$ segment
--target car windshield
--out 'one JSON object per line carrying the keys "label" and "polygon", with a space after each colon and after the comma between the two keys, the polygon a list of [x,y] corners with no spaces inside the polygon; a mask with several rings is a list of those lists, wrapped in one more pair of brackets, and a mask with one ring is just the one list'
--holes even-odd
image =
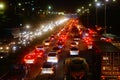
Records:
{"label": "car windshield", "polygon": [[83,66],[85,65],[82,60],[72,60],[72,61],[69,65],[70,72],[71,71],[79,71],[84,70],[85,67]]}

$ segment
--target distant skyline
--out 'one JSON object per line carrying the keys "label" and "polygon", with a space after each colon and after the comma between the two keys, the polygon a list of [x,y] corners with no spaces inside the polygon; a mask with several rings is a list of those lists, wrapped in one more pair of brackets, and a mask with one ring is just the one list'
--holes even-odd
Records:
{"label": "distant skyline", "polygon": [[64,10],[72,12],[76,10],[76,9],[80,7],[86,3],[90,2],[90,0],[42,0],[44,1],[38,0],[38,4],[39,2],[41,6],[44,7],[45,7],[46,4],[46,6],[50,4],[54,9],[55,10]]}
{"label": "distant skyline", "polygon": [[53,10],[64,11],[68,11],[72,12],[76,10],[78,8],[86,4],[86,3],[93,2],[92,0],[4,0],[10,2],[14,4],[18,2],[31,2],[35,3],[35,6],[38,6],[42,8],[42,9],[46,9],[48,5],[51,5]]}
{"label": "distant skyline", "polygon": [[[26,11],[24,15],[26,16],[28,12],[29,13],[35,13],[31,11],[31,12],[29,11],[33,8],[31,7],[38,9],[47,10],[48,6],[51,6],[52,7],[51,10],[56,11],[64,11],[69,13],[70,12],[75,12],[77,9],[83,7],[81,6],[85,6],[85,8],[89,8],[90,10],[89,14],[89,18],[90,24],[95,25],[96,11],[95,11],[96,9],[94,0],[1,0],[3,1],[7,1],[11,3],[12,3],[13,6],[8,7],[8,10],[10,10],[10,8],[12,8],[11,13],[13,14],[13,10],[15,12],[14,10],[17,10],[15,11],[19,10],[19,6],[17,4],[18,2],[23,3],[24,3],[24,5],[20,7],[25,7],[26,9]],[[111,31],[113,32],[113,31],[118,34],[120,33],[119,28],[118,30],[120,23],[119,21],[120,17],[120,0],[116,0],[116,2],[112,2],[112,0],[108,0],[110,1],[108,2],[106,12],[107,10],[107,26],[110,27],[111,27]],[[104,27],[104,6],[99,6],[101,7],[97,7],[98,14],[97,12],[98,18],[98,22],[99,20],[98,24]],[[7,17],[10,17],[10,19],[4,18],[9,21],[6,21],[7,23],[7,26],[9,26],[8,24],[17,23],[17,21],[19,22],[19,20],[20,19],[16,20],[16,18],[14,19],[15,15],[14,18],[11,14]],[[92,6],[90,7],[87,5],[90,3],[92,3]],[[1,21],[5,22],[3,21],[4,17],[1,16]],[[104,2],[104,0],[99,0],[97,1],[102,1],[103,4]],[[11,22],[11,21],[13,18],[14,20]],[[87,19],[86,17],[83,19]],[[9,11],[6,13],[10,12],[11,11]],[[83,16],[86,15],[85,13]],[[18,7],[18,9],[15,8]],[[16,16],[18,18],[20,17]],[[6,23],[4,23],[5,24],[6,26]]]}

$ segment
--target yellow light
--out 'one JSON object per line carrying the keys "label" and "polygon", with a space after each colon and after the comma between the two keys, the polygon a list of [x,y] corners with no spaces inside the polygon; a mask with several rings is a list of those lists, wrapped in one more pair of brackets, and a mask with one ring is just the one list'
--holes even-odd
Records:
{"label": "yellow light", "polygon": [[5,8],[5,7],[4,3],[0,2],[0,8],[1,10]]}
{"label": "yellow light", "polygon": [[91,2],[89,5],[90,6],[92,6]]}
{"label": "yellow light", "polygon": [[113,0],[114,3],[116,0]]}
{"label": "yellow light", "polygon": [[1,51],[3,48],[4,47],[0,47]]}
{"label": "yellow light", "polygon": [[6,47],[7,51],[9,48],[10,47]]}
{"label": "yellow light", "polygon": [[95,0],[96,3],[98,0]]}

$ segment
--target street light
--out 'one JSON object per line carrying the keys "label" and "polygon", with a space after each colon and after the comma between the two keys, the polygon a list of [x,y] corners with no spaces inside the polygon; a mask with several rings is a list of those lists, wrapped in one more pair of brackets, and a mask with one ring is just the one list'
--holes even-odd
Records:
{"label": "street light", "polygon": [[0,10],[3,10],[5,7],[4,3],[0,3]]}
{"label": "street light", "polygon": [[26,29],[29,29],[30,27],[30,25],[26,25]]}
{"label": "street light", "polygon": [[0,14],[3,14],[5,9],[5,4],[2,2],[0,2]]}
{"label": "street light", "polygon": [[48,10],[51,10],[53,8],[50,6],[48,6]]}
{"label": "street light", "polygon": [[[105,24],[104,22],[105,26],[104,24],[105,28],[105,32],[104,32],[106,35],[107,31],[107,16],[106,18],[107,14],[107,10],[106,12],[107,6],[107,2],[109,2],[109,0],[105,0],[104,3],[104,11],[105,9],[104,13],[105,17],[104,15],[105,19],[104,20]],[[114,2],[116,2],[116,0],[111,0]]]}
{"label": "street light", "polygon": [[105,20],[104,18],[105,30],[105,35],[107,32],[107,20],[106,22],[107,18],[106,20],[107,13],[106,8],[107,10],[107,2],[109,2],[109,0],[105,0],[104,3],[104,11],[105,9],[104,14]]}
{"label": "street light", "polygon": [[104,13],[105,19],[104,19],[105,31],[105,35],[107,33],[106,28],[107,30],[106,21],[106,9],[107,5],[106,7],[106,2],[108,2],[108,0],[105,0],[104,5],[104,11],[105,9]]}
{"label": "street light", "polygon": [[97,28],[98,23],[97,19],[98,21],[98,14],[97,11],[98,13],[97,8],[98,7],[102,6],[101,5],[101,3],[99,2],[95,2],[96,10],[96,25],[95,25]]}

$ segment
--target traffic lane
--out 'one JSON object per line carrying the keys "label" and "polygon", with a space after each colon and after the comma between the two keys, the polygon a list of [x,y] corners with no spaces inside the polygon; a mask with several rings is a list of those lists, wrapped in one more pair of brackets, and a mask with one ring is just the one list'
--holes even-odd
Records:
{"label": "traffic lane", "polygon": [[38,59],[37,57],[37,62],[33,64],[28,64],[29,68],[28,69],[27,79],[35,79],[38,74],[39,76],[39,74],[41,70],[42,64],[46,61],[46,57],[39,57]]}
{"label": "traffic lane", "polygon": [[[6,74],[5,75],[5,76],[0,79],[5,80],[13,80],[14,79],[21,80],[21,77],[28,80],[34,79],[39,73],[40,72],[40,68],[45,60],[44,57],[42,58],[39,57],[36,62],[37,63],[29,64],[24,64],[27,68],[23,71],[25,72],[22,72],[22,74],[18,73],[22,71],[21,70],[19,72],[11,70],[12,71],[10,71]],[[12,66],[11,65],[11,67],[12,67]],[[14,73],[14,74],[13,75],[13,73]]]}
{"label": "traffic lane", "polygon": [[[98,75],[100,68],[100,67],[95,64],[98,64],[100,62],[99,59],[99,54],[98,56],[95,52],[95,50],[92,50],[95,48],[91,49],[88,49],[86,43],[85,45],[84,41],[80,40],[79,43],[79,45],[77,46],[79,49],[79,55],[78,56],[85,58],[88,63],[90,71],[89,69],[89,72],[88,79],[91,80],[97,79],[95,80],[99,79],[97,78],[93,77],[97,74],[98,77],[99,75],[99,73]],[[67,52],[67,57],[73,57],[75,56],[70,56],[70,48],[69,50],[70,46],[70,43],[68,43],[69,46],[65,49]],[[97,72],[98,72],[98,73],[97,73]]]}
{"label": "traffic lane", "polygon": [[62,51],[62,53],[58,54],[59,58],[59,60],[57,64],[55,64],[56,68],[55,70],[55,74],[53,75],[40,75],[40,72],[38,75],[35,79],[36,80],[63,80],[64,78],[64,61],[67,56],[68,52]]}
{"label": "traffic lane", "polygon": [[80,52],[79,56],[85,58],[89,66],[89,71],[88,76],[89,80],[99,80],[100,78],[99,79],[100,73],[100,55],[96,54],[95,51],[96,50],[90,49],[92,50],[88,50],[82,51]]}

